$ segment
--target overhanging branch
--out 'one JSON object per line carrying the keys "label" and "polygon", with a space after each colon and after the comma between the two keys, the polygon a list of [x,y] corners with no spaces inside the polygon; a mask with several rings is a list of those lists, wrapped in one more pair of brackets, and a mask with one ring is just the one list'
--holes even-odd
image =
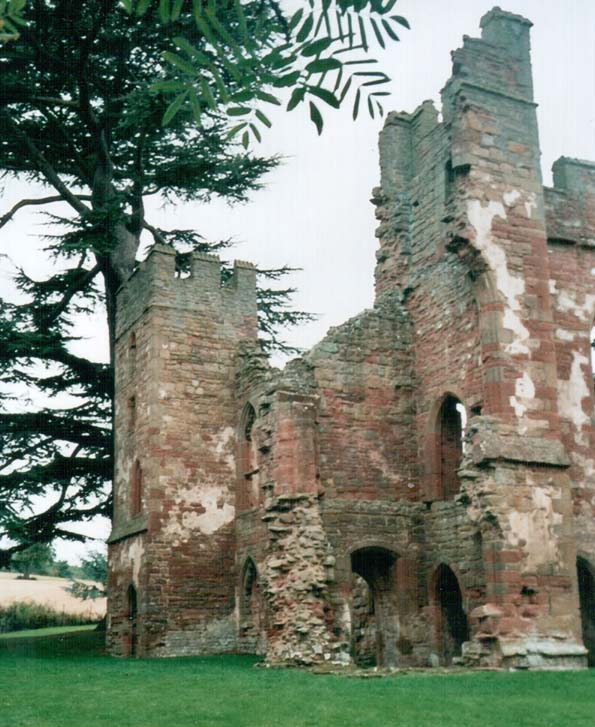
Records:
{"label": "overhanging branch", "polygon": [[[10,210],[0,217],[0,229],[8,223],[16,213],[20,209],[26,206],[34,206],[66,201],[62,195],[55,195],[46,197],[33,199],[24,199],[15,204]],[[89,200],[92,198],[88,195],[75,195],[80,200]]]}

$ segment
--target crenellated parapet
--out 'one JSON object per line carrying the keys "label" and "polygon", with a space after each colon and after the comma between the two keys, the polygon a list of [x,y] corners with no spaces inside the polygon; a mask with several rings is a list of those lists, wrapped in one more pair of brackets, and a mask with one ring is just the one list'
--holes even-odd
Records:
{"label": "crenellated parapet", "polygon": [[181,272],[176,263],[176,252],[165,245],[155,245],[151,249],[146,259],[139,264],[129,279],[118,291],[116,337],[120,336],[134,324],[149,306],[173,308],[212,316],[244,331],[246,335],[256,336],[257,305],[256,300],[256,269],[253,264],[238,260],[234,262],[231,276],[224,276],[221,259],[217,256],[198,252],[192,253],[188,271]]}
{"label": "crenellated parapet", "polygon": [[575,244],[595,249],[595,163],[561,156],[552,167],[554,184],[552,188],[545,188],[546,222],[548,238],[552,243]]}

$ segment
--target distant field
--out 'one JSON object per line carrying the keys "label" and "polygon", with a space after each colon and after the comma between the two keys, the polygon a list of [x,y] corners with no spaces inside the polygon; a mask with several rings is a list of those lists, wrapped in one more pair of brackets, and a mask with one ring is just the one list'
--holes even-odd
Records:
{"label": "distant field", "polygon": [[237,656],[174,659],[134,660],[113,659],[101,653],[103,635],[97,632],[71,633],[56,636],[0,640],[0,725],[8,727],[298,727],[595,727],[595,672],[539,673],[460,673],[447,675],[424,672],[369,679],[315,675],[301,671],[254,668],[254,658]]}
{"label": "distant field", "polygon": [[30,601],[50,606],[56,610],[76,614],[84,614],[94,621],[104,616],[106,608],[106,598],[84,601],[73,596],[65,590],[71,584],[69,579],[46,576],[35,576],[35,580],[18,580],[16,573],[0,572],[0,606],[5,606],[13,602],[22,601]]}

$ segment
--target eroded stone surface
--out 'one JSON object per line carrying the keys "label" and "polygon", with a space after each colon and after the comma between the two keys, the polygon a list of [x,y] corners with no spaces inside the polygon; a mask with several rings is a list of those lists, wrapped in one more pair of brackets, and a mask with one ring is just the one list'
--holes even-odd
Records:
{"label": "eroded stone surface", "polygon": [[[222,286],[216,258],[195,255],[190,278],[175,278],[172,252],[157,247],[122,290],[118,300],[115,513],[110,552],[109,640],[112,652],[163,655],[229,651],[264,652],[270,664],[345,664],[354,660],[390,669],[457,664],[519,668],[576,668],[586,664],[583,642],[595,653],[595,625],[584,615],[592,608],[595,558],[595,446],[591,329],[595,312],[595,164],[564,158],[554,164],[554,189],[543,189],[529,55],[529,20],[495,8],[482,19],[482,38],[467,38],[453,56],[453,74],[443,90],[443,120],[429,101],[412,113],[390,113],[380,137],[381,184],[372,194],[379,222],[375,306],[334,329],[309,352],[280,371],[270,367],[257,342],[255,273],[247,263],[237,263],[233,280]],[[131,477],[142,468],[142,511],[131,511]],[[577,554],[581,560],[582,627],[577,580]]]}

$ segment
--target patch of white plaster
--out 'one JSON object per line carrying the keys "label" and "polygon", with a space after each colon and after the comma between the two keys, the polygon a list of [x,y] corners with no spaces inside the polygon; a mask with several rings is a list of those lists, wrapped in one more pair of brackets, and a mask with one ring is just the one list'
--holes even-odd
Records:
{"label": "patch of white plaster", "polygon": [[504,204],[508,207],[513,207],[518,200],[522,196],[519,190],[514,189],[504,193],[503,198]]}
{"label": "patch of white plaster", "polygon": [[490,201],[486,206],[482,206],[481,200],[468,200],[467,210],[468,218],[476,233],[476,245],[483,253],[495,276],[496,287],[505,300],[505,309],[503,319],[503,326],[512,332],[513,341],[507,345],[505,350],[512,354],[530,354],[528,343],[530,335],[528,330],[523,324],[520,316],[521,306],[519,298],[525,291],[525,282],[523,278],[510,273],[507,266],[505,250],[493,240],[492,233],[492,221],[497,215],[506,220],[506,213],[502,202]]}
{"label": "patch of white plaster", "polygon": [[563,328],[557,328],[555,331],[555,335],[558,340],[566,341],[570,342],[574,340],[577,333]]}
{"label": "patch of white plaster", "polygon": [[554,288],[552,292],[550,287],[550,292],[556,296],[555,306],[558,310],[565,313],[569,312],[575,315],[580,321],[591,322],[595,308],[595,294],[585,294],[583,303],[579,303],[575,292],[564,290],[558,291]]}
{"label": "patch of white plaster", "polygon": [[235,453],[235,432],[233,427],[225,427],[220,433],[215,442],[215,451],[218,457],[223,458],[228,468],[232,474],[235,474],[236,465],[234,453]]}
{"label": "patch of white plaster", "polygon": [[[232,522],[235,516],[235,506],[228,501],[232,497],[229,491],[225,487],[201,484],[189,487],[179,492],[179,497],[175,500],[176,507],[171,510],[169,519],[165,528],[165,534],[175,545],[190,538],[198,531],[205,535],[210,535],[228,523]],[[204,512],[197,512],[198,508]]]}
{"label": "patch of white plaster", "polygon": [[584,479],[592,481],[595,479],[595,460],[591,457],[586,457],[575,451],[571,453],[571,457],[575,464],[582,469],[583,473]]}
{"label": "patch of white plaster", "polygon": [[558,409],[561,416],[571,422],[576,430],[575,437],[575,442],[580,445],[586,444],[586,435],[581,431],[582,426],[590,422],[590,418],[585,412],[582,405],[583,400],[589,397],[589,388],[587,380],[589,370],[589,358],[576,351],[572,352],[573,359],[568,380],[558,380]]}
{"label": "patch of white plaster", "polygon": [[201,504],[205,512],[192,518],[187,519],[188,528],[196,526],[203,534],[209,535],[218,530],[225,525],[233,521],[235,514],[235,507],[231,504],[223,500],[224,493],[221,488],[213,487],[202,489]]}
{"label": "patch of white plaster", "polygon": [[527,200],[524,204],[526,212],[528,218],[531,218],[533,210],[537,208],[537,199],[535,193],[531,193],[527,195]]}
{"label": "patch of white plaster", "polygon": [[140,571],[144,554],[144,545],[141,538],[135,538],[128,547],[128,557],[132,566],[132,580],[135,586],[139,587]]}
{"label": "patch of white plaster", "polygon": [[519,434],[525,434],[528,428],[525,413],[530,409],[535,397],[535,387],[531,378],[527,372],[524,372],[522,376],[515,380],[515,394],[510,397],[510,404],[514,411],[516,416],[519,420]]}
{"label": "patch of white plaster", "polygon": [[525,555],[525,570],[533,571],[542,564],[561,561],[558,546],[558,541],[554,528],[562,522],[562,515],[553,511],[552,498],[560,498],[560,490],[556,488],[548,489],[537,486],[531,486],[532,507],[527,511],[512,510],[508,513],[509,539],[513,547],[520,547],[524,549]]}

